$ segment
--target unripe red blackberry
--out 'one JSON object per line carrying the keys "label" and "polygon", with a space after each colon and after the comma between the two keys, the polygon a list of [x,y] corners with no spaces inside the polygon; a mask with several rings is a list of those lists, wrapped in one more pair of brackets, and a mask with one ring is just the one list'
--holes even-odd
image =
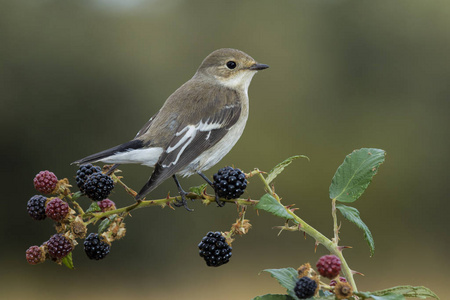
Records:
{"label": "unripe red blackberry", "polygon": [[226,263],[227,263],[232,255],[232,248],[228,245],[224,236],[219,232],[208,232],[207,234],[198,245],[199,251],[199,255],[205,259],[207,266],[217,267]]}
{"label": "unripe red blackberry", "polygon": [[32,246],[26,250],[26,258],[29,264],[34,265],[35,265],[44,261],[45,261],[45,256],[43,252],[39,246]]}
{"label": "unripe red blackberry", "polygon": [[85,192],[87,197],[94,201],[106,199],[114,187],[114,183],[112,179],[108,176],[99,172],[100,173],[94,173],[93,175],[89,176],[84,185]]}
{"label": "unripe red blackberry", "polygon": [[306,276],[301,278],[296,282],[296,284],[294,288],[295,295],[300,299],[307,299],[313,297],[317,288],[317,284],[316,281]]}
{"label": "unripe red blackberry", "polygon": [[56,259],[60,259],[66,256],[73,250],[73,246],[71,242],[67,239],[66,239],[64,235],[60,234],[54,234],[46,243],[48,248],[48,252],[51,258]]}
{"label": "unripe red blackberry", "polygon": [[77,186],[79,187],[80,191],[84,192],[84,186],[85,182],[89,176],[95,173],[101,172],[101,168],[97,166],[94,166],[91,164],[80,165],[76,178]]}
{"label": "unripe red blackberry", "polygon": [[239,198],[243,193],[247,186],[247,181],[245,175],[241,170],[237,168],[235,169],[229,166],[219,170],[218,173],[213,175],[215,189],[218,194],[220,198],[233,199]]}
{"label": "unripe red blackberry", "polygon": [[103,199],[105,200],[99,201],[97,203],[100,208],[102,212],[110,211],[111,210],[115,210],[116,208],[115,204],[112,200],[108,199]]}
{"label": "unripe red blackberry", "polygon": [[339,258],[337,256],[333,255],[326,255],[321,257],[318,261],[316,265],[318,271],[320,275],[330,279],[332,279],[339,275],[339,274],[341,270],[341,262]]}
{"label": "unripe red blackberry", "polygon": [[[331,280],[329,285],[331,286],[335,286],[337,282],[335,281],[337,280],[332,279],[334,280]],[[342,277],[339,277],[339,281],[342,282],[347,282],[346,278]]]}
{"label": "unripe red blackberry", "polygon": [[85,252],[90,259],[100,260],[104,258],[109,254],[110,250],[110,246],[109,244],[105,242],[105,238],[95,233],[90,233],[88,237],[85,239],[84,244],[84,248]]}
{"label": "unripe red blackberry", "polygon": [[31,197],[27,204],[27,210],[29,215],[35,220],[43,220],[46,218],[45,209],[45,203],[47,199],[46,197],[40,195],[36,195]]}
{"label": "unripe red blackberry", "polygon": [[54,173],[47,170],[38,173],[33,180],[35,189],[40,192],[44,194],[51,194],[55,189],[57,185],[58,181],[57,177]]}
{"label": "unripe red blackberry", "polygon": [[46,206],[45,213],[48,217],[55,221],[59,222],[66,218],[69,212],[69,205],[64,201],[58,198],[55,198],[48,202]]}

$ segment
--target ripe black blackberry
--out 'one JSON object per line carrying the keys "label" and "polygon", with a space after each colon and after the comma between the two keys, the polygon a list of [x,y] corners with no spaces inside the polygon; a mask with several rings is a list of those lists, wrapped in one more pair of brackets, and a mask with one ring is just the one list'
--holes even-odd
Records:
{"label": "ripe black blackberry", "polygon": [[53,199],[47,203],[45,210],[45,214],[50,218],[55,221],[59,222],[66,218],[69,212],[69,207],[67,203],[58,198]]}
{"label": "ripe black blackberry", "polygon": [[318,261],[316,265],[318,271],[320,275],[330,279],[332,279],[338,276],[341,270],[341,262],[339,258],[337,256],[333,255],[323,255]]}
{"label": "ripe black blackberry", "polygon": [[306,276],[301,278],[296,282],[296,285],[294,289],[295,295],[300,299],[307,299],[313,297],[317,288],[317,284],[316,281]]}
{"label": "ripe black blackberry", "polygon": [[27,204],[27,210],[29,215],[35,220],[43,220],[46,218],[45,209],[45,203],[47,199],[46,197],[40,195],[36,195],[31,197]]}
{"label": "ripe black blackberry", "polygon": [[48,248],[48,252],[51,258],[56,259],[54,260],[60,259],[66,256],[73,250],[73,246],[71,242],[67,239],[66,239],[64,235],[60,234],[54,234],[46,243]]}
{"label": "ripe black blackberry", "polygon": [[33,181],[35,189],[40,192],[44,194],[51,194],[55,189],[58,182],[56,175],[52,172],[46,170],[38,173],[35,177]]}
{"label": "ripe black blackberry", "polygon": [[101,168],[97,166],[94,166],[91,164],[80,165],[76,178],[77,186],[79,187],[80,191],[84,192],[84,185],[86,181],[89,176],[95,173],[101,172]]}
{"label": "ripe black blackberry", "polygon": [[210,230],[207,234],[198,245],[199,249],[199,255],[205,259],[207,266],[217,267],[226,263],[227,263],[232,255],[232,249],[227,243],[225,239],[220,232],[211,232]]}
{"label": "ripe black blackberry", "polygon": [[84,244],[84,249],[88,257],[91,259],[99,260],[104,258],[109,254],[110,250],[110,246],[107,242],[106,244],[104,237],[94,233],[90,233],[88,237],[85,239]]}
{"label": "ripe black blackberry", "polygon": [[34,265],[35,265],[44,261],[45,259],[45,257],[42,251],[39,246],[32,246],[26,250],[26,258],[29,264]]}
{"label": "ripe black blackberry", "polygon": [[219,170],[213,177],[215,190],[219,197],[229,199],[235,199],[242,195],[244,191],[247,186],[247,181],[245,175],[241,170],[237,168],[235,169],[229,166]]}
{"label": "ripe black blackberry", "polygon": [[108,176],[99,172],[100,173],[95,173],[89,176],[84,185],[84,188],[86,196],[95,201],[102,200],[107,198],[114,187],[114,183],[112,179]]}

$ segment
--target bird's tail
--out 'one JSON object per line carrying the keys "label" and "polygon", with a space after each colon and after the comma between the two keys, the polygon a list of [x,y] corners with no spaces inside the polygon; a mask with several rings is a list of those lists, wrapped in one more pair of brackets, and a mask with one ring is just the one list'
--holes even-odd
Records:
{"label": "bird's tail", "polygon": [[123,152],[141,148],[144,146],[142,141],[137,139],[136,140],[132,140],[128,142],[111,148],[91,155],[73,162],[72,164],[76,164],[81,165],[83,164],[96,162],[106,158],[113,155]]}

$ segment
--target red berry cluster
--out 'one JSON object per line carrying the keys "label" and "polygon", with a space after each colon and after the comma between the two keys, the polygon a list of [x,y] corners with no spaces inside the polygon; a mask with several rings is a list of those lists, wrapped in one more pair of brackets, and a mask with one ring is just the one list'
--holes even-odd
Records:
{"label": "red berry cluster", "polygon": [[320,258],[316,265],[317,269],[321,276],[323,276],[327,278],[332,279],[338,276],[341,270],[341,262],[340,260],[337,256],[333,255],[325,255]]}
{"label": "red berry cluster", "polygon": [[58,181],[58,179],[54,173],[47,170],[38,173],[33,180],[35,189],[41,193],[46,194],[51,194],[56,188]]}
{"label": "red berry cluster", "polygon": [[30,264],[34,265],[44,261],[45,259],[45,257],[43,252],[40,247],[36,246],[31,246],[26,252],[26,258],[29,264]]}
{"label": "red berry cluster", "polygon": [[61,221],[66,218],[66,217],[69,213],[69,205],[64,201],[58,198],[53,199],[47,203],[46,207],[45,212],[46,215],[53,220],[58,222]]}
{"label": "red berry cluster", "polygon": [[102,212],[104,212],[116,209],[115,203],[109,199],[105,199],[101,201],[99,201],[97,202],[98,206],[99,206]]}
{"label": "red berry cluster", "polygon": [[[33,220],[43,220],[49,218],[56,222],[55,225],[56,233],[40,246],[32,246],[26,250],[26,258],[29,264],[35,265],[46,260],[51,260],[59,264],[71,265],[71,256],[67,257],[78,243],[76,239],[85,239],[84,245],[88,257],[98,260],[104,258],[109,252],[112,241],[122,238],[126,234],[125,224],[122,217],[115,215],[112,219],[102,218],[103,230],[87,239],[87,225],[85,213],[107,212],[116,209],[115,203],[106,197],[115,185],[110,176],[101,173],[101,169],[97,166],[81,166],[77,173],[77,186],[82,183],[83,189],[75,194],[70,191],[71,186],[66,178],[58,180],[54,173],[47,170],[39,172],[33,179],[35,190],[45,194],[53,194],[54,197],[39,195],[32,196],[27,204],[27,212]],[[77,202],[84,192],[92,200],[99,200],[94,207],[84,211]],[[69,203],[73,204],[74,210],[70,207]],[[94,197],[88,193],[93,192]]]}

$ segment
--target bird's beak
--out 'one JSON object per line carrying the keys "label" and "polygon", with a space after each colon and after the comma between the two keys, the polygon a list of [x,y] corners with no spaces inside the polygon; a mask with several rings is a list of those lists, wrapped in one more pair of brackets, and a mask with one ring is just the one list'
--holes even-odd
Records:
{"label": "bird's beak", "polygon": [[254,70],[258,71],[259,70],[263,70],[269,68],[269,66],[265,64],[256,63],[252,65],[249,68],[249,70]]}

